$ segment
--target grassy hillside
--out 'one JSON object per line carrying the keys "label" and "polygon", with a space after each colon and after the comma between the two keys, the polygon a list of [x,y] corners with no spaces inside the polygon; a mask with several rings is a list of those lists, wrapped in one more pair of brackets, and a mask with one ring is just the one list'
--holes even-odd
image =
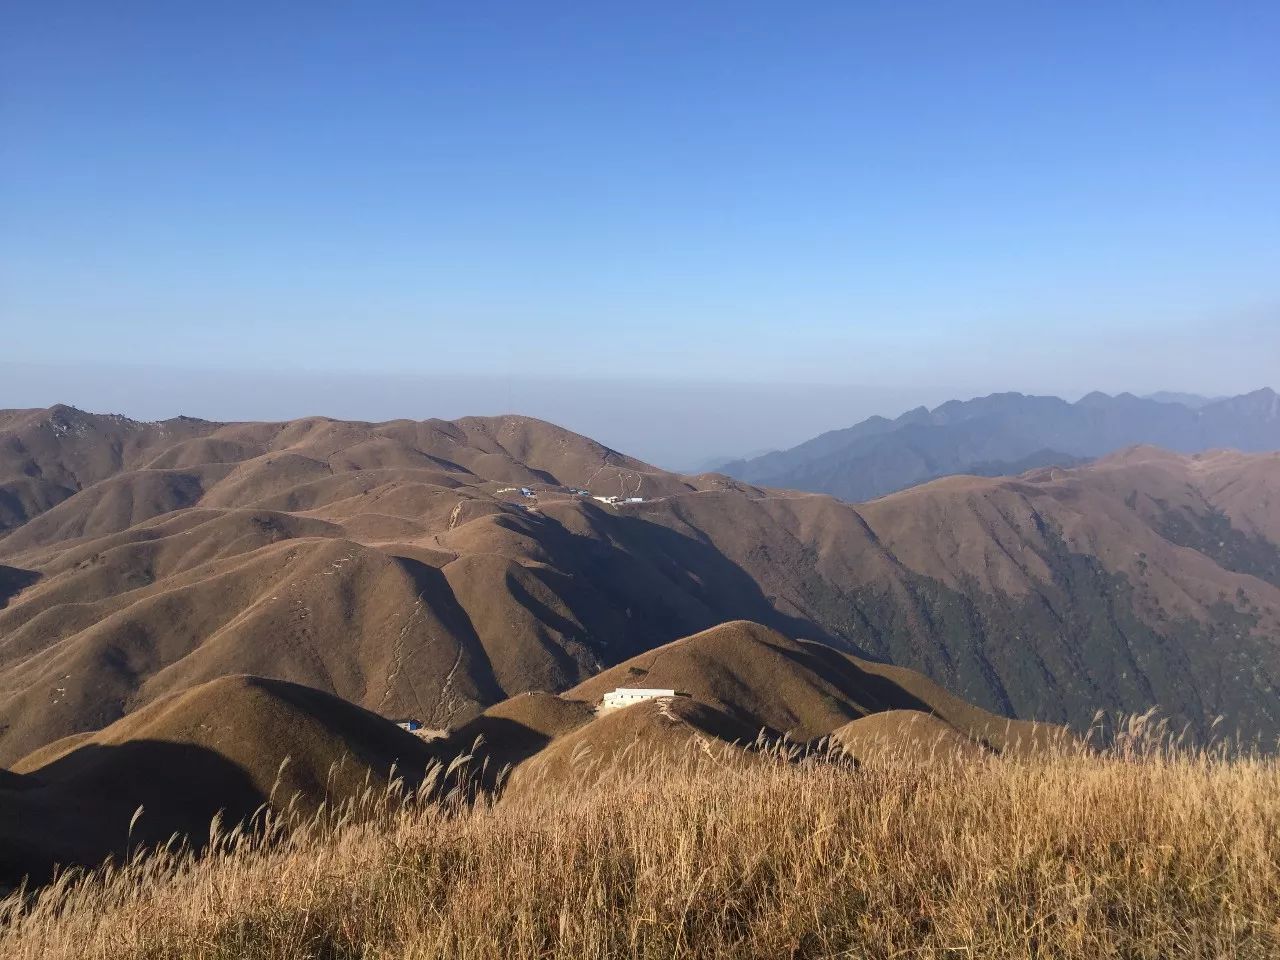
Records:
{"label": "grassy hillside", "polygon": [[197,849],[207,837],[214,816],[229,826],[256,821],[257,812],[292,810],[314,812],[326,805],[340,805],[367,788],[386,789],[394,776],[414,786],[436,755],[431,746],[385,719],[321,691],[261,677],[228,676],[165,697],[96,732],[72,736],[47,745],[0,773],[0,885],[46,881],[60,863],[93,866],[141,845],[158,846],[178,834]]}
{"label": "grassy hillside", "polygon": [[[520,417],[370,424],[312,418],[284,423],[136,422],[57,408],[0,415],[0,501],[18,504],[0,535],[0,765],[60,739],[97,730],[157,700],[229,674],[250,673],[323,689],[386,717],[415,717],[431,727],[458,727],[510,696],[529,691],[565,691],[645,651],[728,620],[749,619],[785,634],[916,670],[967,702],[1004,716],[1087,727],[1097,710],[1138,714],[1154,706],[1201,737],[1226,728],[1274,746],[1280,733],[1280,455],[1217,453],[1192,458],[1141,448],[1076,469],[1045,469],[1014,479],[950,478],[857,506],[823,496],[754,488],[721,476],[679,477],[548,424]],[[593,497],[639,496],[642,501],[613,505]]]}
{"label": "grassy hillside", "polygon": [[[919,754],[965,749],[971,755],[1043,749],[1061,742],[1066,730],[1006,720],[964,703],[912,671],[849,657],[820,644],[791,640],[759,624],[734,621],[633,658],[561,696],[535,692],[504,701],[455,731],[433,731],[429,743],[369,711],[318,690],[278,680],[240,675],[212,680],[146,705],[97,732],[73,735],[36,750],[0,775],[0,884],[46,883],[61,865],[99,866],[109,857],[164,844],[175,836],[199,850],[216,815],[226,827],[257,829],[261,819],[341,807],[368,790],[385,791],[394,778],[416,790],[435,763],[469,755],[477,770],[467,790],[539,793],[571,782],[583,788],[627,757],[680,756],[692,739],[720,751],[735,743],[764,760],[783,742],[826,755],[826,738],[836,738],[846,759],[874,755],[886,747],[917,744]],[[687,695],[656,700],[597,715],[593,708],[608,687],[645,678],[648,686],[677,687]]]}
{"label": "grassy hillside", "polygon": [[26,903],[13,896],[0,909],[0,954],[12,960],[207,958],[654,958],[947,958],[1265,958],[1280,953],[1280,766],[1276,760],[1169,751],[1143,754],[1124,736],[1118,749],[1102,757],[1078,749],[1032,758],[977,756],[954,763],[918,763],[890,753],[856,768],[841,763],[739,762],[698,750],[662,767],[641,763],[586,790],[576,783],[477,808],[397,808],[363,824],[301,831],[274,846],[227,839],[201,862],[156,858],[82,880],[58,883]]}

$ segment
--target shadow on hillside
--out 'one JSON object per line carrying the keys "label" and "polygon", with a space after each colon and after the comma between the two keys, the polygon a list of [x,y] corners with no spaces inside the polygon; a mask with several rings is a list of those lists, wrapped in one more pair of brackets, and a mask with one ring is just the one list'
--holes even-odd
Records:
{"label": "shadow on hillside", "polygon": [[40,573],[33,571],[0,564],[0,609],[6,607],[9,601],[23,590],[37,582],[41,577]]}
{"label": "shadow on hillside", "polygon": [[439,621],[461,644],[468,657],[467,667],[480,695],[496,702],[506,696],[494,672],[490,661],[469,614],[458,600],[443,571],[414,557],[402,554],[394,554],[395,559],[412,579],[419,596]]}
{"label": "shadow on hillside", "polygon": [[[563,690],[603,668],[664,644],[735,619],[755,621],[791,637],[805,637],[872,660],[877,656],[812,620],[780,612],[749,573],[709,542],[672,529],[650,518],[584,504],[582,515],[592,529],[588,533],[573,532],[549,514],[524,514],[505,518],[513,531],[537,542],[550,562],[524,565],[524,570],[563,602],[563,609],[555,609],[512,577],[499,586],[548,631],[541,643],[564,678],[547,686]],[[520,690],[505,690],[496,678],[488,653],[467,610],[460,603],[443,571],[407,554],[395,554],[425,602],[446,627],[463,642],[468,668],[483,698],[496,702]],[[805,573],[800,589],[806,589],[811,579]],[[584,648],[596,662],[588,665]]]}
{"label": "shadow on hillside", "polygon": [[852,702],[865,708],[870,712],[904,709],[933,713],[933,707],[913,693],[891,679],[864,670],[832,648],[816,643],[805,643],[802,651],[796,651],[769,644],[778,654],[796,663],[835,686]]}
{"label": "shadow on hillside", "polygon": [[473,785],[488,793],[495,791],[505,770],[512,768],[535,755],[551,742],[552,737],[517,721],[507,718],[482,715],[464,725],[449,738],[447,751],[459,755],[471,752],[477,737],[483,737],[483,742],[474,753],[475,762],[480,765]]}
{"label": "shadow on hillside", "polygon": [[[109,857],[123,858],[134,850],[163,844],[176,834],[189,840],[190,846],[198,851],[208,844],[211,820],[220,812],[227,829],[250,818],[267,799],[244,769],[214,751],[193,745],[141,740],[113,746],[86,745],[24,776],[5,771],[0,779],[0,885],[16,886],[25,875],[34,885],[47,882],[58,865],[97,866]],[[140,805],[144,809],[130,832],[130,822]]]}
{"label": "shadow on hillside", "polygon": [[639,515],[607,512],[588,507],[588,517],[600,538],[572,533],[550,518],[539,534],[549,552],[585,581],[629,613],[629,633],[624,649],[610,651],[615,662],[659,645],[734,619],[753,620],[789,636],[811,639],[869,659],[877,659],[847,637],[835,634],[811,619],[789,615],[777,609],[748,572],[711,544]]}

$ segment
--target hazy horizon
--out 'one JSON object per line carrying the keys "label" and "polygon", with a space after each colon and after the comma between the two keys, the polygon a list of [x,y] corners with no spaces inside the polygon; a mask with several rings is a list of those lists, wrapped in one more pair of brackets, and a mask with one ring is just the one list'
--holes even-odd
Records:
{"label": "hazy horizon", "polygon": [[1058,392],[1034,389],[1022,384],[975,388],[865,386],[830,384],[726,383],[647,379],[603,380],[445,374],[375,374],[366,372],[226,370],[140,366],[26,364],[0,361],[0,408],[47,407],[59,402],[97,413],[116,413],[147,422],[183,415],[212,420],[281,420],[316,415],[349,420],[452,419],[469,415],[521,414],[547,420],[667,469],[689,470],[715,459],[737,457],[790,447],[825,431],[847,427],[874,414],[892,418],[917,407],[1005,392],[1053,395],[1072,402],[1095,389],[1145,395],[1165,390],[1209,396],[1236,395],[1272,385],[1268,380],[1201,391],[1168,384],[1147,388],[1102,387]]}

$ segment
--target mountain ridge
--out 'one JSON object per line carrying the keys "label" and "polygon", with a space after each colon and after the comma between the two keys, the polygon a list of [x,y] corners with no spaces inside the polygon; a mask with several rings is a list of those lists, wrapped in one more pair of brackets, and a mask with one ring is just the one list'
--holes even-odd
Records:
{"label": "mountain ridge", "polygon": [[1013,475],[1024,471],[1029,457],[1037,456],[1042,464],[1070,465],[1137,444],[1154,444],[1188,454],[1222,446],[1253,452],[1280,449],[1280,397],[1269,387],[1248,394],[1207,402],[1194,408],[1166,399],[1146,399],[1126,392],[1113,396],[1096,391],[1071,404],[1061,398],[1005,392],[963,401],[951,400],[931,410],[918,406],[893,420],[874,416],[850,427],[826,432],[787,450],[721,465],[722,472],[757,485],[828,493],[857,503],[943,476],[970,473]]}

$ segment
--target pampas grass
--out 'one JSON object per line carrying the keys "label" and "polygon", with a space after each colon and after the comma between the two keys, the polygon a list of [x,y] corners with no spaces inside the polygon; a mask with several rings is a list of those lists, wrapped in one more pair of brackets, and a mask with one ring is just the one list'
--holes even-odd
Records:
{"label": "pampas grass", "polygon": [[93,873],[69,873],[39,892],[18,891],[0,906],[0,955],[9,960],[212,958],[266,960],[381,958],[504,960],[511,958],[1073,958],[1272,958],[1280,955],[1280,767],[1274,757],[1146,744],[1132,725],[1113,750],[1068,747],[1033,757],[942,763],[889,755],[862,766],[787,749],[751,756],[694,745],[685,757],[629,759],[588,782],[542,783],[496,802],[453,787],[443,801],[426,800],[449,768],[412,798],[363,796],[342,812],[253,831],[224,829],[199,860],[175,845]]}

